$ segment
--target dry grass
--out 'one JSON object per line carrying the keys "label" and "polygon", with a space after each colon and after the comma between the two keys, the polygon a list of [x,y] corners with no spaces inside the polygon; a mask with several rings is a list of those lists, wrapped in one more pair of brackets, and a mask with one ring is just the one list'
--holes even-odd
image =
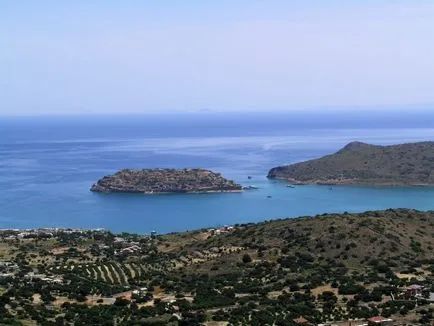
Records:
{"label": "dry grass", "polygon": [[322,286],[312,289],[312,295],[317,296],[322,293],[327,291],[329,292],[333,292],[337,297],[338,295],[338,289],[336,288],[332,288],[330,284],[328,284],[323,286]]}

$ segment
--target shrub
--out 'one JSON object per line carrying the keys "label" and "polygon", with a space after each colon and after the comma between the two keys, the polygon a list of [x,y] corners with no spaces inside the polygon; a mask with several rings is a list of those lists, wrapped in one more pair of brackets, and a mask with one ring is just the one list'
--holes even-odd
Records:
{"label": "shrub", "polygon": [[243,255],[242,259],[243,263],[249,263],[253,260],[252,259],[250,255],[246,253],[246,254]]}

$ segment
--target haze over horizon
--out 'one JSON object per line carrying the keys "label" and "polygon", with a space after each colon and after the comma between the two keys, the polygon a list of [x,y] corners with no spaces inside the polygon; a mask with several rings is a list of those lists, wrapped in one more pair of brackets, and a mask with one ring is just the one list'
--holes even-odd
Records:
{"label": "haze over horizon", "polygon": [[337,0],[313,5],[302,1],[221,1],[217,3],[162,1],[155,3],[132,1],[126,3],[106,1],[64,3],[48,0],[36,2],[4,0],[0,5],[0,115],[93,114],[176,112],[288,111],[297,110],[342,109],[393,110],[400,108],[434,111],[434,1],[349,1]]}

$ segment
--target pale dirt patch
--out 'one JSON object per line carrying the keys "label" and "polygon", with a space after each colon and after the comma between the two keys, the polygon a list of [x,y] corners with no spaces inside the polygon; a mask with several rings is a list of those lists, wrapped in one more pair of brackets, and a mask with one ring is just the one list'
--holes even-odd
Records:
{"label": "pale dirt patch", "polygon": [[248,293],[236,293],[235,296],[237,298],[241,298],[246,297],[252,295]]}
{"label": "pale dirt patch", "polygon": [[[90,295],[85,297],[88,299],[84,302],[79,303],[83,304],[90,306],[95,305],[104,304],[108,305],[113,303],[111,300],[111,298],[107,298],[96,295]],[[58,306],[60,307],[63,303],[67,302],[74,303],[78,303],[76,300],[72,300],[67,298],[68,297],[57,297],[55,301],[54,300],[53,305]],[[97,303],[98,299],[103,299],[103,303]]]}
{"label": "pale dirt patch", "polygon": [[[358,321],[353,321],[352,320],[351,325],[358,326],[362,325],[366,325],[366,322],[362,320]],[[351,323],[348,321],[344,321],[346,322],[337,322],[332,324],[332,325],[337,326],[347,326]]]}
{"label": "pale dirt patch", "polygon": [[160,286],[155,286],[154,289],[153,294],[154,296],[159,295],[162,293],[164,293],[164,292],[163,288],[162,290]]}
{"label": "pale dirt patch", "polygon": [[[71,247],[57,247],[59,248],[55,248],[51,249],[51,253],[55,255],[59,254],[63,254],[67,252],[70,248]],[[78,247],[75,249],[79,252],[84,252],[85,249],[83,248]]]}
{"label": "pale dirt patch", "polygon": [[[88,297],[87,295],[87,300],[85,303],[92,306],[95,305],[110,305],[113,303],[112,298],[102,297],[98,295],[89,295]],[[98,303],[97,301],[102,299],[103,301],[102,303]]]}
{"label": "pale dirt patch", "polygon": [[51,250],[51,252],[53,255],[62,254],[66,252],[69,248],[70,247],[58,247],[60,248],[55,248]]}
{"label": "pale dirt patch", "polygon": [[[278,296],[283,294],[283,290],[279,291],[272,291],[268,292],[267,297],[270,299],[276,299]],[[247,295],[249,295],[248,293]]]}
{"label": "pale dirt patch", "polygon": [[200,233],[196,236],[194,237],[197,239],[201,240],[205,240],[207,239],[212,235],[211,232],[204,232]]}
{"label": "pale dirt patch", "polygon": [[[166,294],[163,292],[157,292],[156,294],[154,290],[153,299],[153,300],[138,305],[138,307],[154,306],[154,300],[157,299],[161,299],[162,302],[169,302],[173,300],[176,300],[175,295],[170,294]],[[190,302],[192,302],[194,298],[190,297],[185,297],[186,300]]]}
{"label": "pale dirt patch", "polygon": [[37,325],[36,321],[28,320],[20,320],[20,323],[24,326],[32,326]]}
{"label": "pale dirt patch", "polygon": [[75,300],[71,300],[66,297],[56,297],[56,299],[53,303],[53,305],[57,306],[61,306],[62,304],[66,302],[70,302],[71,303],[76,302]]}
{"label": "pale dirt patch", "polygon": [[174,269],[178,269],[185,266],[186,264],[182,262],[178,261],[176,261],[175,264]]}
{"label": "pale dirt patch", "polygon": [[417,276],[414,274],[397,273],[396,273],[395,274],[396,276],[401,279],[404,278],[413,278]]}
{"label": "pale dirt patch", "polygon": [[414,278],[420,281],[426,280],[425,279],[425,277],[421,275],[409,274],[399,273],[395,273],[395,274],[398,278],[403,279],[407,278],[409,279]]}
{"label": "pale dirt patch", "polygon": [[184,299],[189,302],[192,303],[194,300],[194,296],[193,296],[190,294],[186,295],[181,299]]}
{"label": "pale dirt patch", "polygon": [[39,293],[35,293],[37,294],[33,294],[32,299],[33,297],[33,302],[34,304],[38,304],[42,303],[41,296]]}
{"label": "pale dirt patch", "polygon": [[113,298],[120,298],[122,297],[126,299],[131,300],[132,292],[133,291],[128,291],[119,293],[113,295]]}
{"label": "pale dirt patch", "polygon": [[338,295],[338,289],[336,288],[332,288],[330,284],[329,284],[315,288],[311,290],[312,294],[312,295],[317,296],[320,294],[321,294],[326,291],[328,291],[333,292],[337,297]]}
{"label": "pale dirt patch", "polygon": [[205,259],[195,258],[193,258],[192,261],[193,265],[194,264],[202,263],[206,261]]}
{"label": "pale dirt patch", "polygon": [[176,296],[172,294],[168,294],[162,293],[153,297],[155,298],[153,299],[161,299],[161,301],[165,302],[169,302],[169,301],[177,299],[174,297]]}

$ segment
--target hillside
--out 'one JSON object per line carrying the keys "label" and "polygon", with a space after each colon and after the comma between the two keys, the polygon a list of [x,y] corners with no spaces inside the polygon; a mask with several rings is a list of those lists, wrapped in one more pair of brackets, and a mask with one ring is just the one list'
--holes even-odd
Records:
{"label": "hillside", "polygon": [[[0,324],[13,325],[202,325],[210,326],[247,325],[257,326],[296,325],[301,316],[313,325],[333,321],[347,321],[343,325],[349,325],[348,320],[358,318],[361,325],[368,318],[379,315],[392,318],[396,325],[427,325],[433,318],[433,312],[427,299],[434,290],[434,211],[424,212],[406,209],[390,209],[356,214],[333,214],[287,219],[162,235],[113,234],[103,230],[45,229],[27,230],[0,230]],[[414,289],[421,289],[417,296]]]}
{"label": "hillside", "polygon": [[138,170],[124,169],[110,176],[106,176],[99,180],[89,189],[94,192],[109,192],[141,193],[148,194],[171,193],[196,193],[219,192],[227,192],[242,191],[242,187],[234,182],[224,178],[218,173],[202,169],[148,169]]}
{"label": "hillside", "polygon": [[372,145],[359,142],[352,142],[334,154],[325,156],[321,158],[298,163],[286,166],[281,166],[271,169],[268,174],[268,178],[283,179],[293,183],[344,184],[389,185],[434,186],[434,142],[424,142],[385,146]]}
{"label": "hillside", "polygon": [[[243,248],[236,256],[240,256],[246,251],[255,256],[260,253],[259,261],[266,260],[276,261],[286,256],[297,256],[301,254],[309,254],[315,262],[329,266],[337,263],[362,271],[371,261],[392,261],[396,270],[408,268],[414,260],[426,260],[434,259],[434,212],[421,212],[413,210],[404,209],[375,211],[356,214],[324,214],[319,216],[277,220],[255,224],[249,224],[236,227],[233,232],[225,232],[217,237],[208,235],[208,231],[184,234],[178,234],[162,236],[169,241],[162,250],[169,251],[174,246],[173,250],[177,250],[178,241],[182,242],[183,250],[191,253],[206,250],[215,251],[216,248],[224,247]],[[220,268],[230,270],[235,267],[221,263]],[[208,264],[219,264],[218,260],[211,260]]]}

